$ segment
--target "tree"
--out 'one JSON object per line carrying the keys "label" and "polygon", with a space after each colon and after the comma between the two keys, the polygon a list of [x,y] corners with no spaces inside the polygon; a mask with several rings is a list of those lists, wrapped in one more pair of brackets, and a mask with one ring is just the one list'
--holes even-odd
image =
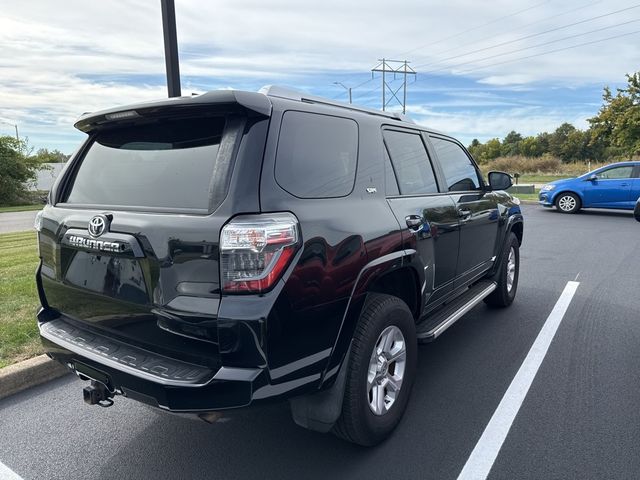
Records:
{"label": "tree", "polygon": [[572,125],[566,122],[561,125],[550,135],[549,142],[549,150],[551,154],[559,158],[565,163],[580,160],[584,160],[586,157],[585,153],[588,140],[583,131],[577,129]]}
{"label": "tree", "polygon": [[604,87],[603,98],[603,104],[597,115],[588,120],[591,126],[590,133],[590,146],[604,143],[610,146],[608,151],[612,155],[618,155],[631,156],[640,154],[640,71],[631,75],[627,74],[627,88],[618,88],[614,96],[609,87]]}
{"label": "tree", "polygon": [[495,138],[483,144],[476,139],[474,139],[468,148],[469,151],[478,163],[486,163],[500,156],[501,154],[501,144],[499,139]]}
{"label": "tree", "polygon": [[64,163],[68,160],[69,156],[63,153],[56,149],[51,151],[45,148],[41,148],[33,155],[34,159],[40,163]]}
{"label": "tree", "polygon": [[471,143],[468,147],[469,153],[477,160],[475,161],[481,162],[481,160],[482,154],[484,150],[484,146],[479,140],[474,138]]}
{"label": "tree", "polygon": [[550,141],[551,135],[547,132],[543,132],[538,134],[535,138],[536,138],[536,142],[541,156],[545,154],[550,152]]}
{"label": "tree", "polygon": [[520,143],[522,140],[522,135],[512,130],[504,139],[502,142],[501,152],[503,156],[512,156],[520,154]]}
{"label": "tree", "polygon": [[519,145],[520,154],[526,157],[540,157],[544,152],[541,150],[540,145],[536,137],[530,136],[523,138]]}
{"label": "tree", "polygon": [[485,145],[485,149],[484,153],[486,162],[498,158],[501,154],[501,144],[499,138],[494,138],[487,141]]}
{"label": "tree", "polygon": [[0,204],[6,205],[24,201],[27,191],[28,183],[35,180],[37,171],[41,168],[41,164],[23,153],[27,150],[26,142],[18,140],[10,136],[0,136]]}

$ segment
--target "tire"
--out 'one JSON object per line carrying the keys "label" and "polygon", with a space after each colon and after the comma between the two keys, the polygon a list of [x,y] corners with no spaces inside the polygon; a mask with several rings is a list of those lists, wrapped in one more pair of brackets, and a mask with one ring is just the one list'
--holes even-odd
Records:
{"label": "tire", "polygon": [[[414,319],[407,305],[397,297],[375,293],[370,294],[356,326],[347,367],[347,376],[341,415],[333,428],[333,433],[350,442],[365,446],[373,446],[387,438],[399,423],[405,411],[415,376],[417,357],[417,342]],[[381,354],[387,359],[400,355],[398,359],[388,363],[377,361],[376,353]],[[389,379],[397,383],[400,378],[400,387],[396,392]],[[401,354],[402,342],[404,347],[404,361]]]}
{"label": "tire", "polygon": [[565,192],[560,194],[556,198],[555,203],[556,209],[562,213],[572,214],[579,211],[581,207],[581,201],[579,197],[575,194],[570,192]]}
{"label": "tire", "polygon": [[500,263],[499,270],[494,274],[493,279],[497,284],[497,288],[483,300],[488,305],[501,308],[509,306],[514,300],[517,290],[519,275],[519,267],[520,263],[519,250],[519,243],[515,234],[511,232],[508,237],[503,250]]}

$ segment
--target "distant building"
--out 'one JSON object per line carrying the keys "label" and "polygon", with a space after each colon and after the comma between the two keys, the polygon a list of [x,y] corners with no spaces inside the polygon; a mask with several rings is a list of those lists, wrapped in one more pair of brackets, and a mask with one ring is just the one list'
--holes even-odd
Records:
{"label": "distant building", "polygon": [[38,171],[36,180],[34,184],[32,185],[31,190],[40,190],[49,191],[53,185],[55,180],[62,170],[65,163],[46,163],[47,168]]}

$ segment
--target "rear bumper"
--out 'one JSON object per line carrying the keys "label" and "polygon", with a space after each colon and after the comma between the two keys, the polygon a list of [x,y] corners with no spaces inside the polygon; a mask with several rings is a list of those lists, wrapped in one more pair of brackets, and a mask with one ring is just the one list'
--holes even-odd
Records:
{"label": "rear bumper", "polygon": [[131,346],[80,327],[63,317],[49,318],[48,312],[43,309],[38,314],[38,324],[45,349],[50,356],[75,371],[87,366],[102,373],[108,378],[110,390],[118,390],[128,397],[172,412],[193,412],[219,410],[248,406],[257,398],[268,398],[263,392],[269,391],[269,376],[266,369],[256,368],[236,368],[222,367],[214,369],[169,358]]}

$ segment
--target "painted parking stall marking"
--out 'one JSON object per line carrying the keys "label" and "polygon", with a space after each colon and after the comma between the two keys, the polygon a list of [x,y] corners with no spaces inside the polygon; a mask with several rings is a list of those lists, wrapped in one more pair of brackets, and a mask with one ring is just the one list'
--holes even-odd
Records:
{"label": "painted parking stall marking", "polygon": [[487,478],[515,418],[524,400],[564,316],[580,283],[575,281],[569,281],[545,322],[521,366],[511,383],[458,477],[458,480],[483,480]]}
{"label": "painted parking stall marking", "polygon": [[3,480],[23,480],[22,477],[21,477],[14,472],[8,467],[0,461],[0,479]]}

